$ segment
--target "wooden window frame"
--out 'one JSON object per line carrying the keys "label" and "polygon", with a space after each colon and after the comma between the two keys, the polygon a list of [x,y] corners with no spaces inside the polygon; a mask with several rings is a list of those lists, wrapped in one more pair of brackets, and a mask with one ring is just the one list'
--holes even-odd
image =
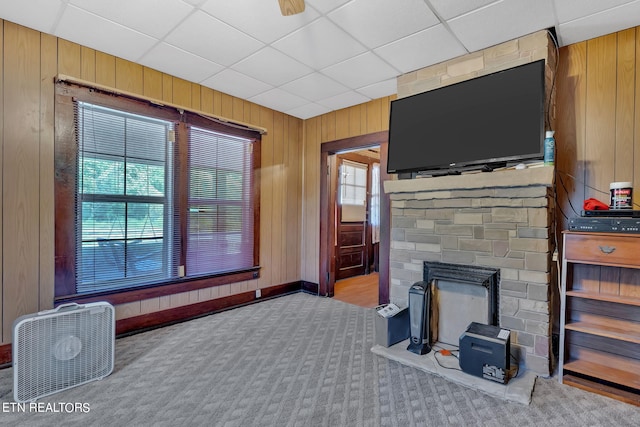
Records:
{"label": "wooden window frame", "polygon": [[[119,95],[75,84],[57,83],[56,89],[54,166],[55,170],[54,188],[55,202],[55,303],[105,301],[115,304],[120,304],[259,278],[260,182],[260,133],[253,130],[221,123],[212,118],[124,95]],[[76,290],[76,238],[75,234],[76,214],[76,193],[77,147],[74,120],[74,101],[82,101],[145,116],[154,117],[179,123],[187,123],[219,132],[253,140],[252,161],[252,200],[254,212],[253,225],[253,267],[228,273],[176,278],[128,289],[78,294]],[[177,151],[185,158],[175,159],[178,164],[187,166],[187,138],[178,134],[178,143],[185,146]],[[176,188],[188,185],[185,167],[174,167],[181,175],[177,176]],[[183,262],[186,255],[184,240],[186,236],[181,233],[180,257]],[[183,213],[180,217],[180,229],[187,230],[187,215]],[[176,197],[186,200],[186,192],[176,191]],[[177,126],[177,132],[186,132],[186,126]]]}

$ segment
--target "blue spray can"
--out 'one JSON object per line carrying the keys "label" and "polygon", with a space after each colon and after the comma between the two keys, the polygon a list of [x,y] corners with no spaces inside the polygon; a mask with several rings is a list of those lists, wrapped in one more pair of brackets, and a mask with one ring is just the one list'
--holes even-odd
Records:
{"label": "blue spray can", "polygon": [[554,131],[546,131],[545,135],[544,146],[544,165],[554,165],[555,147]]}

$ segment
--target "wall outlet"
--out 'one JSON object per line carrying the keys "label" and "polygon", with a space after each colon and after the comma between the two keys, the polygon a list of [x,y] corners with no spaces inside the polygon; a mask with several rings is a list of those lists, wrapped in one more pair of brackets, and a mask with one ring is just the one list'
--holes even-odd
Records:
{"label": "wall outlet", "polygon": [[256,298],[260,298],[261,296],[261,289],[256,289],[255,292],[255,296]]}

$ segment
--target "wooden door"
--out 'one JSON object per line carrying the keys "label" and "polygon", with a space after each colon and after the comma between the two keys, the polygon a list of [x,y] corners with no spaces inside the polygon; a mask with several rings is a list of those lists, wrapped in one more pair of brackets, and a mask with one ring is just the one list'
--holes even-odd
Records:
{"label": "wooden door", "polygon": [[342,279],[368,273],[369,245],[367,197],[369,182],[369,168],[368,164],[349,160],[339,157],[338,166],[338,175],[336,221],[336,279]]}

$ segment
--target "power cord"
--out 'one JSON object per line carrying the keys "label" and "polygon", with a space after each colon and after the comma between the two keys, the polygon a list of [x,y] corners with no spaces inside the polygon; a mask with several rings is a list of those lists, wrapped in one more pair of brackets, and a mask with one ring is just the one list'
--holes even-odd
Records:
{"label": "power cord", "polygon": [[444,366],[440,361],[437,354],[448,357],[452,356],[459,360],[459,357],[453,352],[459,352],[458,348],[452,349],[447,349],[437,346],[431,347],[436,350],[434,353],[434,358],[437,364],[441,367],[445,369],[456,370],[461,371],[460,368]]}

